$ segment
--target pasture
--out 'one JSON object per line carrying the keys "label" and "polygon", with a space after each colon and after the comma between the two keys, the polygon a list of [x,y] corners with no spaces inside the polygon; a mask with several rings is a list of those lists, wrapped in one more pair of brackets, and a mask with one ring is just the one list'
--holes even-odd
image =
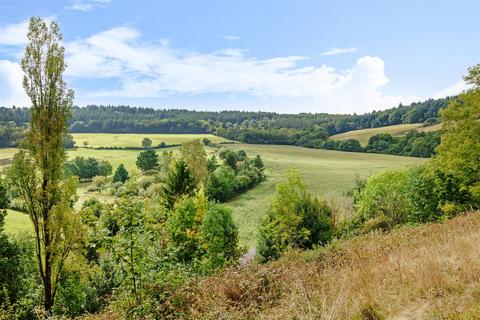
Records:
{"label": "pasture", "polygon": [[358,140],[362,146],[366,146],[368,143],[370,137],[376,134],[382,133],[386,133],[390,134],[394,136],[401,136],[406,135],[409,131],[413,130],[425,132],[436,131],[441,129],[441,124],[438,124],[424,127],[424,123],[417,123],[413,124],[404,124],[382,127],[357,130],[349,131],[344,133],[333,135],[329,138],[336,141],[341,140],[354,139]]}
{"label": "pasture", "polygon": [[77,133],[72,135],[77,146],[83,146],[84,142],[88,142],[88,146],[95,147],[141,147],[141,142],[145,137],[152,139],[152,146],[156,146],[163,142],[168,145],[175,144],[180,144],[186,141],[207,138],[213,143],[217,143],[229,141],[225,139],[211,134],[121,134],[99,133]]}
{"label": "pasture", "polygon": [[[387,169],[419,164],[426,159],[375,154],[339,152],[335,151],[310,149],[292,146],[268,145],[256,145],[235,143],[224,146],[235,150],[244,149],[251,158],[260,153],[266,166],[267,179],[255,188],[244,193],[231,200],[226,204],[233,209],[233,216],[239,227],[241,244],[250,247],[256,243],[257,228],[275,193],[275,185],[284,179],[285,172],[289,169],[296,169],[303,178],[306,185],[311,192],[319,196],[331,193],[341,193],[350,189],[353,185],[356,178],[363,178],[380,171]],[[135,163],[139,150],[97,150],[86,148],[80,148],[68,151],[69,159],[76,156],[93,157],[102,160],[108,160],[115,169],[122,162],[130,172],[136,169]],[[25,229],[25,225],[30,225],[27,217],[20,213],[8,212],[6,224],[6,229],[12,232]],[[78,191],[80,200],[77,207],[85,200],[92,197],[100,197],[103,202],[113,199],[93,193],[86,192],[86,185],[81,185]],[[113,138],[119,135],[108,135],[108,141],[105,134],[99,134],[99,138],[94,135],[89,135],[92,142],[96,141],[98,145],[112,141],[129,141],[123,137]],[[16,149],[0,149],[0,156],[6,158],[11,158]],[[213,154],[217,149],[212,147],[206,147],[207,154]],[[172,141],[181,142],[177,134],[169,140],[165,139],[162,141]],[[145,135],[140,135],[130,141],[140,141]],[[211,141],[222,141],[221,138],[212,137]],[[179,148],[166,148],[175,152]],[[192,138],[198,135],[187,135]],[[183,135],[184,141],[189,139]],[[27,219],[28,224],[23,223]]]}

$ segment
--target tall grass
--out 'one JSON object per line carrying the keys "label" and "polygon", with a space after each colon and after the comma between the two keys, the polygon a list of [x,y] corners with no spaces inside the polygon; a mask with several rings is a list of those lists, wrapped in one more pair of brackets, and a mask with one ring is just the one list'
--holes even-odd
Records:
{"label": "tall grass", "polygon": [[476,212],[439,224],[433,224],[416,227],[402,227],[387,234],[374,233],[335,243],[329,247],[302,253],[292,253],[279,261],[264,265],[259,265],[240,270],[233,269],[205,280],[199,284],[195,302],[190,309],[192,318],[252,319],[373,319],[480,319],[480,213]]}

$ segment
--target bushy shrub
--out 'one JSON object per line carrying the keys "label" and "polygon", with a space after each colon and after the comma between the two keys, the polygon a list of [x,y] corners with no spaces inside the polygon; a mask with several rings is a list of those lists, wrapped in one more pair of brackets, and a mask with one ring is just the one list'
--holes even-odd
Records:
{"label": "bushy shrub", "polygon": [[168,226],[171,240],[174,248],[179,259],[183,261],[191,261],[198,256],[200,247],[200,225],[204,215],[205,215],[208,210],[208,201],[202,191],[197,193],[195,198],[185,196],[176,203],[173,211],[168,219]]}
{"label": "bushy shrub", "polygon": [[170,244],[176,256],[179,261],[193,263],[198,266],[201,271],[207,273],[235,262],[238,257],[238,230],[232,219],[230,209],[219,204],[210,203],[201,189],[194,197],[185,196],[176,203],[173,211],[168,218],[168,227],[170,239]]}
{"label": "bushy shrub", "polygon": [[150,176],[144,176],[139,179],[138,179],[137,183],[139,188],[142,189],[147,189],[154,183],[155,179],[154,177]]}
{"label": "bushy shrub", "polygon": [[233,221],[230,208],[217,204],[213,204],[209,208],[202,221],[200,229],[200,239],[204,252],[201,263],[202,263],[202,270],[207,273],[218,268],[223,267],[231,263],[235,263],[238,258],[238,229]]}
{"label": "bushy shrub", "polygon": [[1,210],[0,213],[0,316],[2,313],[1,309],[10,309],[3,312],[8,313],[9,317],[4,319],[13,319],[17,318],[34,319],[34,307],[40,303],[32,297],[37,293],[35,289],[37,281],[36,277],[34,255],[34,244],[29,240],[14,240],[8,237],[3,231],[4,219],[7,211]]}
{"label": "bushy shrub", "polygon": [[375,226],[375,222],[368,222],[369,219],[391,220],[392,224],[411,223],[422,223],[438,220],[462,210],[450,204],[468,202],[468,193],[463,192],[458,180],[451,176],[445,176],[431,164],[406,169],[396,169],[383,172],[370,177],[364,187],[355,192],[355,205],[357,212],[357,224],[367,223]]}
{"label": "bushy shrub", "polygon": [[408,216],[413,210],[413,206],[410,199],[409,186],[409,175],[406,169],[390,170],[374,175],[369,178],[365,187],[356,197],[356,207],[357,213],[361,219],[365,221],[380,215],[384,215],[390,218],[396,223],[402,223],[407,222]]}
{"label": "bushy shrub", "polygon": [[129,178],[129,174],[127,170],[125,168],[123,164],[120,164],[117,168],[113,176],[113,183],[122,182],[120,183],[125,183]]}
{"label": "bushy shrub", "polygon": [[76,176],[83,180],[90,180],[96,176],[103,176],[105,177],[112,174],[112,168],[111,164],[107,161],[100,161],[95,158],[91,157],[87,158],[81,157],[77,157],[72,160],[66,162],[64,171],[67,176]]}
{"label": "bushy shrub", "polygon": [[220,166],[210,175],[207,183],[206,192],[209,198],[214,199],[220,201],[224,201],[231,197],[235,192],[236,180],[235,171],[229,166]]}
{"label": "bushy shrub", "polygon": [[290,171],[287,176],[287,181],[282,184],[278,184],[275,197],[270,210],[265,215],[259,230],[259,234],[258,251],[261,261],[265,261],[279,258],[281,254],[290,248],[297,248],[306,249],[311,248],[315,245],[319,245],[327,243],[331,238],[333,234],[331,220],[331,210],[323,200],[319,200],[311,196],[307,191],[298,174],[294,171]]}

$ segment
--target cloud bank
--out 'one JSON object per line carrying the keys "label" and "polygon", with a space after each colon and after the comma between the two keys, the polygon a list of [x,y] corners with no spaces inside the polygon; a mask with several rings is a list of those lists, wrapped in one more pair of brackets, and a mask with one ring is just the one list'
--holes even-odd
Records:
{"label": "cloud bank", "polygon": [[[348,68],[339,71],[330,66],[309,64],[309,56],[282,56],[263,59],[248,55],[243,49],[227,48],[211,52],[188,51],[172,47],[168,41],[143,42],[139,31],[131,27],[120,26],[65,44],[68,67],[66,73],[67,79],[83,86],[78,95],[80,101],[118,101],[122,99],[154,99],[161,101],[170,97],[188,97],[188,101],[195,101],[195,96],[216,95],[224,98],[224,107],[228,107],[233,96],[247,96],[250,104],[244,107],[251,109],[252,102],[261,108],[281,112],[302,112],[361,113],[386,108],[421,99],[420,97],[385,95],[382,90],[390,82],[385,73],[385,62],[379,57],[365,55],[359,58]],[[21,86],[22,75],[18,62],[0,59],[0,81],[6,84],[6,90],[0,92],[0,105],[26,104],[27,100]],[[1,28],[0,44],[24,45],[25,41],[21,37],[26,25],[22,23]],[[438,97],[456,91],[460,85],[454,87],[434,93]],[[330,50],[338,52],[352,50],[352,48]],[[93,80],[98,85],[94,87],[86,85]],[[183,107],[196,107],[190,104]]]}

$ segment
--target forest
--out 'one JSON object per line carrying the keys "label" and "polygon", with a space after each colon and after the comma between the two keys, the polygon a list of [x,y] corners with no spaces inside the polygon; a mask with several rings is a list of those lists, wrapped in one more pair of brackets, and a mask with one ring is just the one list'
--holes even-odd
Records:
{"label": "forest", "polygon": [[[378,140],[375,146],[361,147],[356,141],[340,142],[329,141],[328,136],[353,130],[381,127],[400,124],[421,123],[428,125],[439,123],[439,112],[454,98],[444,98],[424,101],[385,110],[358,115],[300,114],[282,114],[262,112],[246,112],[234,111],[208,112],[166,109],[140,108],[125,106],[100,106],[72,107],[72,116],[68,123],[70,133],[162,133],[181,134],[210,133],[233,140],[255,144],[268,144],[291,145],[321,149],[356,152],[373,152],[422,157],[431,157],[439,141],[437,133],[411,134],[405,139],[387,138],[382,140],[383,145],[388,144],[388,147],[378,148]],[[28,108],[12,108],[2,107],[0,111],[0,147],[13,147],[18,145],[22,132],[28,124],[29,114]]]}

